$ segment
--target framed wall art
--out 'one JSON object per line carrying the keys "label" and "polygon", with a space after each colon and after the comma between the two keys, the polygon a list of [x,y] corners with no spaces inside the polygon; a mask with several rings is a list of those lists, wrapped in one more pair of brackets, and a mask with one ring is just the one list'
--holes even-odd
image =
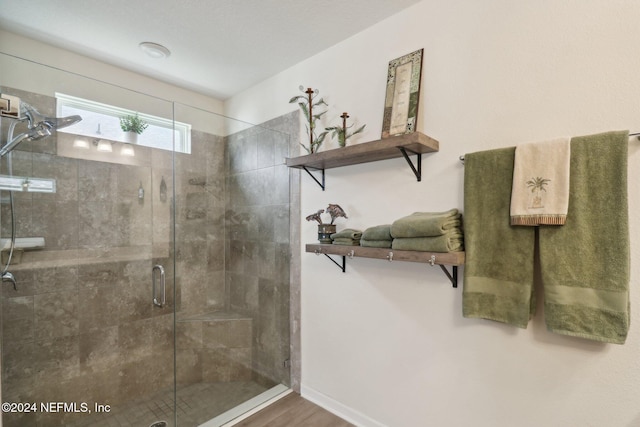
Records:
{"label": "framed wall art", "polygon": [[382,133],[382,138],[415,132],[418,110],[423,48],[389,62],[383,120]]}

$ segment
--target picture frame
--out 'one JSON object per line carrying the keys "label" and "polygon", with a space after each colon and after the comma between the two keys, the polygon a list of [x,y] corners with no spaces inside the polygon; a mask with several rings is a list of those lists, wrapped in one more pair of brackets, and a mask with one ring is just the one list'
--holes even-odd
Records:
{"label": "picture frame", "polygon": [[394,136],[415,132],[417,119],[420,89],[423,49],[419,49],[389,62],[387,80],[382,129],[382,139]]}

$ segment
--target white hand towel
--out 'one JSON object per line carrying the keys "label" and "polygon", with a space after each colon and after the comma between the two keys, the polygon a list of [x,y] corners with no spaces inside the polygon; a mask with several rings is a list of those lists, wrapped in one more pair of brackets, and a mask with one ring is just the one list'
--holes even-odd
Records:
{"label": "white hand towel", "polygon": [[565,224],[568,209],[569,193],[570,145],[570,138],[566,137],[546,141],[517,145],[515,152],[510,212],[512,225],[536,226],[541,225],[561,225]]}

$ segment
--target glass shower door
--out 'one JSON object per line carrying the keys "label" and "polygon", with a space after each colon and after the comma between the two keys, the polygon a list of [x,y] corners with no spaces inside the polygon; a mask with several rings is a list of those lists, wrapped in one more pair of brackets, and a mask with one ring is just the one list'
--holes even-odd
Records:
{"label": "glass shower door", "polygon": [[[70,127],[38,140],[20,142],[9,156],[0,157],[0,175],[55,181],[53,192],[14,191],[12,211],[8,189],[0,190],[0,256],[6,257],[6,244],[15,225],[19,246],[8,269],[16,278],[16,288],[4,281],[0,292],[2,401],[14,405],[2,414],[3,426],[165,426],[218,426],[290,387],[290,265],[291,261],[289,171],[282,161],[290,153],[290,121],[254,126],[193,107],[170,102],[0,53],[0,92],[20,98],[46,116],[59,117],[57,94],[96,102],[85,111],[62,112],[84,116],[78,127]],[[138,145],[126,145],[118,135],[118,126],[93,114],[105,104],[153,118],[153,126],[169,126],[169,141],[148,129]],[[0,120],[1,143],[6,144],[11,118]],[[24,122],[15,131],[26,132]]]}
{"label": "glass shower door", "polygon": [[[148,426],[160,421],[174,426],[175,415],[174,338],[173,151],[136,145],[128,152],[114,129],[82,112],[84,129],[67,128],[42,139],[21,142],[10,154],[0,159],[0,174],[54,180],[54,192],[13,191],[13,204],[6,190],[0,192],[0,243],[4,267],[14,217],[18,245],[8,270],[16,278],[16,287],[5,280],[1,288],[2,338],[2,393],[4,426],[82,426],[119,425]],[[50,118],[57,116],[57,92],[173,121],[172,103],[104,83],[0,54],[0,93],[16,96]],[[12,118],[1,119],[2,144],[6,143]],[[15,134],[25,131],[25,122],[15,127]]]}
{"label": "glass shower door", "polygon": [[289,353],[289,316],[290,232],[289,171],[282,162],[289,152],[290,134],[266,126],[256,126],[193,107],[175,103],[175,120],[192,124],[190,153],[176,153],[175,162],[176,208],[176,344],[177,424],[182,427],[219,426],[268,399],[288,389],[290,384]]}

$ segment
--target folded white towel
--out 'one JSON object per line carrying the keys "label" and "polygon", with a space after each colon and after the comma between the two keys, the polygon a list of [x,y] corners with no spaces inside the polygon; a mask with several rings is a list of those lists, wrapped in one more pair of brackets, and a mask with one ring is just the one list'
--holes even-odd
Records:
{"label": "folded white towel", "polygon": [[540,142],[516,145],[510,211],[512,225],[534,226],[539,225],[561,225],[565,223],[568,210],[569,192],[570,146],[570,138],[566,137]]}

